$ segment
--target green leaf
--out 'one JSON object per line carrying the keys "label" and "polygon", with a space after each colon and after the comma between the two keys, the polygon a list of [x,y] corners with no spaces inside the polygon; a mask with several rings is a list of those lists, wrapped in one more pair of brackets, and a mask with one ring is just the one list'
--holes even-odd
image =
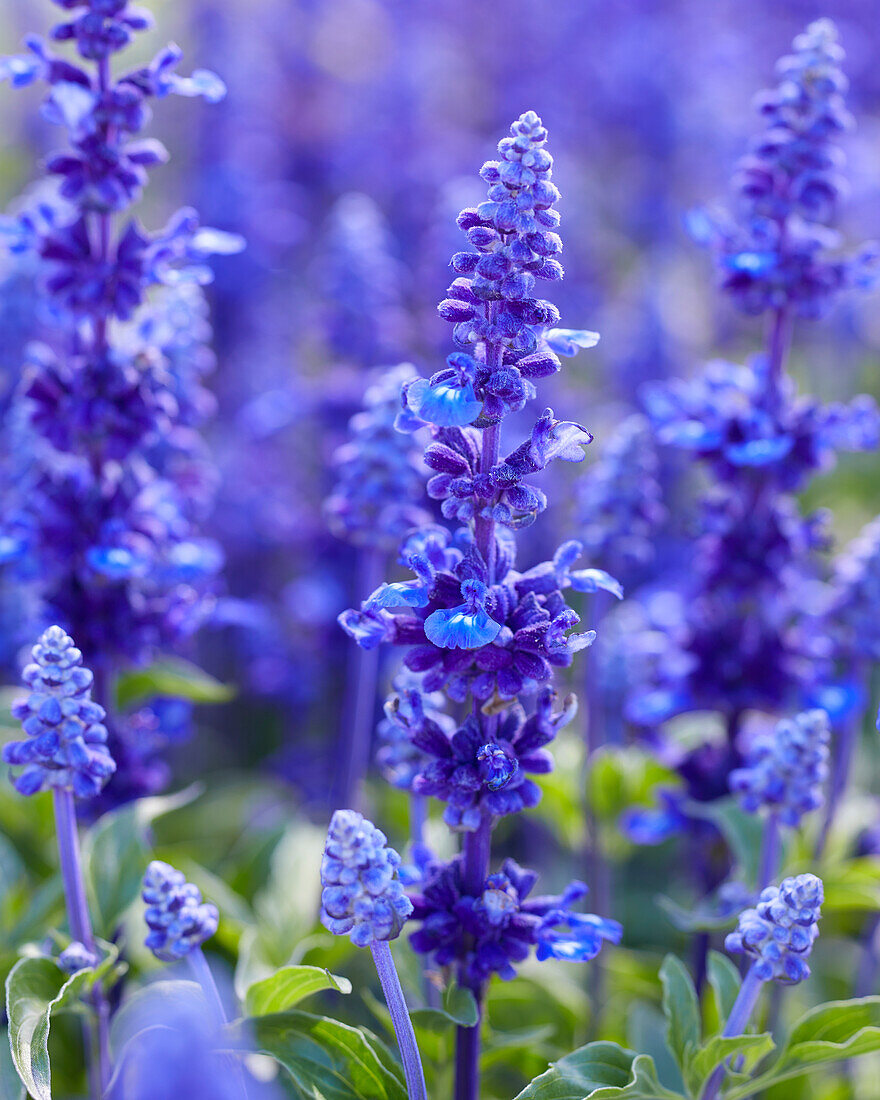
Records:
{"label": "green leaf", "polygon": [[729,1016],[741,986],[741,978],[738,970],[731,960],[725,955],[713,950],[709,952],[707,964],[707,976],[709,983],[715,994],[717,1010],[722,1026]]}
{"label": "green leaf", "polygon": [[172,697],[186,699],[196,704],[226,703],[235,696],[235,689],[222,683],[192,663],[174,656],[163,656],[148,668],[127,670],[117,678],[115,687],[116,705],[121,711],[154,697]]}
{"label": "green leaf", "polygon": [[60,970],[54,960],[43,957],[29,957],[19,960],[9,973],[6,984],[9,1043],[13,1062],[21,1080],[34,1100],[51,1100],[51,1078],[48,1045],[51,1017],[58,1011],[74,1008],[79,994],[85,990],[95,975],[95,970],[85,969],[69,977]]}
{"label": "green leaf", "polygon": [[663,990],[663,1011],[667,1021],[667,1043],[679,1066],[684,1068],[688,1060],[690,1051],[699,1047],[701,1032],[699,1003],[691,977],[683,963],[672,954],[666,956],[659,972]]}
{"label": "green leaf", "polygon": [[625,1087],[630,1080],[635,1054],[613,1042],[598,1041],[588,1044],[562,1058],[534,1080],[517,1096],[515,1100],[582,1100],[597,1089],[607,1085]]}
{"label": "green leaf", "polygon": [[442,1009],[424,1008],[413,1010],[411,1014],[414,1026],[438,1033],[444,1032],[458,1026],[473,1027],[477,1025],[479,1016],[476,1002],[472,993],[468,990],[451,981],[444,993]]}
{"label": "green leaf", "polygon": [[11,1053],[8,1032],[8,1028],[3,1028],[0,1038],[0,1096],[5,1100],[26,1100],[26,1092],[13,1063]]}
{"label": "green leaf", "polygon": [[653,1061],[648,1055],[640,1054],[633,1061],[630,1081],[623,1087],[613,1086],[600,1088],[589,1094],[587,1100],[682,1100],[680,1094],[667,1089],[658,1081]]}
{"label": "green leaf", "polygon": [[406,1100],[407,1095],[401,1074],[391,1054],[376,1037],[332,1019],[292,1010],[281,1014],[260,1017],[252,1022],[258,1045],[263,1052],[272,1056],[287,1070],[298,1089],[311,1100]]}
{"label": "green leaf", "polygon": [[254,983],[247,990],[245,1000],[245,1011],[248,1016],[259,1017],[286,1011],[307,997],[320,991],[332,989],[345,994],[351,993],[352,987],[348,979],[333,975],[328,969],[312,966],[301,965],[284,967],[270,977]]}
{"label": "green leaf", "polygon": [[193,786],[173,795],[140,799],[102,816],[86,833],[83,843],[84,874],[92,905],[92,912],[97,932],[111,939],[123,914],[139,894],[142,877],[152,856],[149,825],[157,817],[186,804],[197,796],[199,787]]}
{"label": "green leaf", "polygon": [[744,1071],[755,1064],[775,1047],[772,1037],[768,1032],[755,1035],[743,1035],[731,1037],[714,1036],[700,1049],[693,1054],[685,1069],[685,1079],[689,1092],[695,1096],[699,1096],[706,1082],[716,1067],[733,1055],[747,1055]]}
{"label": "green leaf", "polygon": [[823,1004],[806,1013],[794,1026],[777,1060],[764,1074],[730,1091],[726,1100],[740,1100],[779,1082],[795,1077],[821,1066],[880,1050],[880,995],[864,998]]}

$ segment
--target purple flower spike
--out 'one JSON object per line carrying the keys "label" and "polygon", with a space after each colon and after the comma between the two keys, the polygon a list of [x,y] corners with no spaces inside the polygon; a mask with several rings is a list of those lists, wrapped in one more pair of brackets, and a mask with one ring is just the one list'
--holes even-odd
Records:
{"label": "purple flower spike", "polygon": [[816,709],[800,713],[793,719],[780,721],[772,733],[757,737],[750,747],[745,767],[734,770],[730,776],[730,790],[739,795],[742,808],[753,813],[764,807],[774,813],[782,824],[797,827],[804,815],[821,807],[824,801],[823,785],[829,774],[830,740],[831,733],[827,712]]}
{"label": "purple flower spike", "polygon": [[763,890],[756,908],[749,908],[740,915],[737,930],[726,937],[725,947],[730,953],[747,955],[755,960],[754,972],[761,981],[777,980],[786,984],[795,984],[810,976],[810,970],[807,961],[818,933],[818,922],[824,897],[822,881],[814,875],[807,873],[783,880],[779,887],[771,886]]}
{"label": "purple flower spike", "polygon": [[142,898],[147,907],[144,916],[150,932],[144,941],[146,945],[161,961],[172,962],[183,958],[216,933],[219,919],[217,907],[211,903],[203,902],[201,893],[195,885],[187,882],[183,873],[161,861],[152,861],[143,878]]}
{"label": "purple flower spike", "polygon": [[97,795],[116,769],[108,748],[104,709],[90,698],[94,675],[82,665],[82,654],[68,635],[57,625],[46,630],[32,650],[32,662],[25,667],[22,676],[32,694],[13,705],[13,715],[21,722],[28,739],[7,743],[3,748],[3,760],[10,765],[25,767],[15,781],[16,790],[28,796],[49,788],[70,790],[79,797],[86,798]]}
{"label": "purple flower spike", "polygon": [[399,854],[388,846],[386,836],[362,815],[352,810],[337,810],[331,819],[321,868],[322,894],[321,921],[327,929],[337,935],[348,934],[355,945],[365,947],[396,938],[412,911],[412,905],[404,893],[398,872],[401,861]]}

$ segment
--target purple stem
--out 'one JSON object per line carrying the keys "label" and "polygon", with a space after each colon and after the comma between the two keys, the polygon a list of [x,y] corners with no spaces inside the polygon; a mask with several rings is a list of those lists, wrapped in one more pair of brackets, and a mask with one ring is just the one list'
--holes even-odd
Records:
{"label": "purple stem", "polygon": [[427,820],[427,799],[425,795],[411,794],[410,799],[410,831],[412,844],[423,844],[425,827]]}
{"label": "purple stem", "polygon": [[832,770],[831,781],[822,824],[816,844],[814,858],[818,860],[823,855],[839,804],[848,782],[862,716],[859,712],[846,718],[837,737],[831,765]]}
{"label": "purple stem", "polygon": [[388,942],[381,941],[371,944],[371,950],[379,978],[392,1020],[401,1055],[409,1100],[427,1100],[425,1078],[415,1034],[401,985]]}
{"label": "purple stem", "polygon": [[763,834],[757,885],[759,892],[772,883],[778,875],[781,851],[781,832],[778,816],[772,812],[766,819]]}
{"label": "purple stem", "polygon": [[[457,1031],[455,1075],[455,1100],[478,1100],[480,1095],[479,1080],[480,1036],[483,1013],[484,988],[482,984],[475,986],[469,981],[462,966],[459,972],[459,983],[471,990],[477,1003],[478,1017],[477,1023],[472,1027],[458,1026]],[[492,820],[491,815],[484,812],[478,829],[464,834],[462,854],[463,862],[462,871],[464,891],[471,896],[477,897],[481,894],[489,868]]]}
{"label": "purple stem", "polygon": [[[207,1001],[218,1033],[226,1026],[228,1022],[222,1000],[212,972],[201,947],[196,947],[187,954],[187,961],[195,979],[200,986]],[[230,1061],[243,1100],[248,1100],[248,1096],[243,1069],[237,1059],[233,1056]]]}
{"label": "purple stem", "polygon": [[[745,977],[722,1034],[726,1038],[742,1035],[745,1031],[764,982],[756,976],[754,964]],[[714,1071],[707,1083],[702,1095],[702,1100],[716,1100],[725,1074],[725,1065],[721,1064]]]}
{"label": "purple stem", "polygon": [[[53,804],[60,865],[68,917],[72,938],[80,943],[97,958],[97,950],[86,896],[73,795],[70,790],[57,788],[53,792]],[[97,1022],[97,1045],[96,1058],[90,1061],[91,1090],[96,1098],[102,1097],[110,1080],[111,1070],[109,1039],[109,1008],[101,988],[97,984],[91,995]]]}
{"label": "purple stem", "polygon": [[[456,1045],[455,1088],[455,1100],[478,1100],[480,1094],[479,1079],[480,1037],[483,1012],[482,1006],[484,987],[468,982],[460,967],[459,981],[473,992],[477,1005],[478,1019],[474,1028],[458,1027]],[[464,891],[477,898],[481,893],[489,869],[492,822],[491,815],[484,812],[477,831],[465,833],[462,850],[462,875]],[[475,542],[487,566],[489,586],[495,582],[496,569],[495,520],[479,515],[475,521]],[[501,422],[484,427],[482,434],[480,471],[487,474],[499,461],[501,445]],[[486,343],[486,365],[491,371],[501,366],[502,348],[500,344]],[[477,701],[474,699],[474,712],[479,718],[487,742],[494,740],[496,719],[480,714]],[[494,320],[494,306],[490,306],[489,320]]]}
{"label": "purple stem", "polygon": [[[375,715],[381,651],[378,647],[368,650],[355,647],[351,654],[346,692],[347,705],[343,707],[343,727],[340,738],[341,775],[339,800],[343,807],[362,808],[362,783],[368,769]],[[370,548],[361,552],[358,573],[359,577],[357,590],[368,595],[377,588],[382,579],[384,556],[378,549]]]}

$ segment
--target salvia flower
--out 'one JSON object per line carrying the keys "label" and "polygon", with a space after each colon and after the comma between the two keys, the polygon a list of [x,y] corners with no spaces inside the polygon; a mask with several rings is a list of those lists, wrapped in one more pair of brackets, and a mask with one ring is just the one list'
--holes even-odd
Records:
{"label": "salvia flower", "polygon": [[562,545],[553,559],[520,574],[513,568],[515,547],[511,538],[496,534],[495,584],[488,585],[488,567],[473,542],[465,536],[454,538],[440,528],[429,528],[426,536],[420,532],[405,540],[400,557],[414,573],[414,582],[397,582],[379,587],[357,610],[344,611],[338,619],[344,630],[365,649],[387,642],[410,647],[403,663],[413,672],[425,673],[423,684],[427,692],[444,689],[454,699],[461,702],[470,691],[481,702],[495,696],[511,700],[529,685],[549,682],[553,667],[568,667],[576,653],[593,643],[595,632],[567,633],[580,621],[562,595],[567,588],[590,593],[604,587],[618,596],[622,594],[616,581],[602,570],[572,568],[583,548],[575,540]]}
{"label": "salvia flower", "polygon": [[337,935],[348,934],[356,946],[363,947],[396,938],[412,911],[412,905],[404,893],[398,872],[401,861],[399,854],[387,845],[387,836],[354,810],[337,810],[331,819],[321,868],[322,894],[321,921],[327,929]]}
{"label": "salvia flower", "polygon": [[782,824],[797,827],[804,815],[821,807],[824,800],[823,785],[829,773],[830,731],[828,716],[824,710],[814,709],[780,721],[772,732],[760,735],[753,740],[749,748],[745,766],[730,773],[730,789],[737,794],[744,809],[752,813],[764,808],[776,815]]}
{"label": "salvia flower", "polygon": [[23,669],[22,677],[30,692],[28,698],[13,705],[13,715],[21,722],[28,739],[6,743],[2,751],[5,763],[24,769],[13,782],[20,793],[30,795],[46,789],[67,789],[83,799],[96,795],[115,771],[115,764],[108,749],[104,709],[90,698],[94,677],[82,663],[82,654],[68,635],[57,625],[46,630],[32,649],[32,661]]}
{"label": "salvia flower", "polygon": [[411,791],[415,779],[427,761],[426,755],[414,742],[415,733],[429,721],[451,737],[456,725],[451,717],[443,711],[443,695],[438,692],[424,694],[420,677],[403,668],[393,680],[394,691],[384,703],[384,716],[377,728],[379,747],[376,753],[376,762],[387,782],[398,789]]}
{"label": "salvia flower", "polygon": [[777,980],[787,984],[797,983],[809,977],[810,971],[807,961],[818,933],[818,922],[824,897],[822,881],[813,874],[807,873],[783,880],[779,886],[771,886],[762,891],[757,907],[746,909],[740,916],[737,929],[726,937],[725,946],[730,953],[744,954],[755,960],[754,968],[756,976],[762,981]]}
{"label": "salvia flower", "polygon": [[658,441],[704,460],[721,483],[734,483],[749,475],[766,481],[770,477],[781,491],[793,491],[802,487],[806,479],[833,466],[837,452],[872,450],[880,444],[880,413],[874,400],[868,395],[858,395],[848,404],[821,405],[815,398],[797,395],[792,379],[770,375],[766,357],[760,355],[744,366],[720,360],[713,361],[695,378],[645,386],[644,401]]}
{"label": "salvia flower", "polygon": [[538,876],[507,858],[500,872],[487,876],[479,896],[469,895],[463,887],[461,857],[446,863],[436,863],[428,869],[420,894],[413,899],[415,920],[421,921],[421,927],[409,937],[415,951],[429,956],[436,967],[459,963],[463,979],[471,988],[479,988],[493,973],[508,981],[516,975],[516,967],[535,949],[539,959],[557,958],[569,961],[585,961],[598,955],[603,941],[620,942],[622,927],[615,921],[573,912],[570,906],[588,891],[584,883],[574,882],[561,895],[530,897]]}
{"label": "salvia flower", "polygon": [[432,718],[423,714],[410,727],[412,745],[423,754],[425,762],[412,781],[413,793],[435,797],[447,803],[443,818],[452,829],[467,831],[478,828],[484,811],[499,817],[536,806],[541,798],[541,790],[530,776],[552,772],[553,760],[546,747],[574,716],[577,706],[575,696],[567,697],[560,712],[554,711],[555,694],[548,686],[539,693],[533,715],[527,717],[522,707],[516,704],[504,710],[489,740],[476,715],[470,715],[451,736]]}
{"label": "salvia flower", "polygon": [[61,951],[57,959],[57,963],[60,969],[68,974],[74,974],[81,970],[95,966],[98,961],[98,956],[79,941],[73,941],[65,949]]}
{"label": "salvia flower", "polygon": [[405,363],[375,373],[364,395],[363,408],[349,421],[350,438],[332,457],[338,480],[335,489],[325,503],[324,512],[333,533],[359,546],[394,549],[408,530],[428,522],[429,516],[419,503],[424,494],[423,465],[411,437],[396,430],[395,423],[400,408],[399,397],[401,386],[416,376],[414,368]]}
{"label": "salvia flower", "polygon": [[220,914],[214,904],[203,901],[201,893],[195,885],[186,881],[184,874],[163,861],[152,861],[145,872],[142,887],[142,897],[146,906],[144,918],[150,930],[145,940],[146,945],[159,960],[170,962],[182,959],[216,933]]}
{"label": "salvia flower", "polygon": [[865,526],[855,539],[847,546],[834,563],[831,603],[828,612],[829,626],[834,635],[840,655],[872,662],[880,660],[880,567],[880,516]]}
{"label": "salvia flower", "polygon": [[692,234],[715,251],[722,285],[739,307],[749,313],[792,307],[805,316],[817,316],[842,288],[867,282],[875,257],[870,250],[854,258],[841,259],[828,255],[839,246],[839,235],[829,228],[847,186],[841,171],[844,159],[837,143],[840,136],[854,125],[843,101],[848,83],[840,67],[843,56],[834,23],[820,18],[794,40],[793,53],[778,62],[778,87],[759,96],[758,107],[766,125],[738,166],[733,181],[735,208],[731,215],[695,211],[689,219]]}

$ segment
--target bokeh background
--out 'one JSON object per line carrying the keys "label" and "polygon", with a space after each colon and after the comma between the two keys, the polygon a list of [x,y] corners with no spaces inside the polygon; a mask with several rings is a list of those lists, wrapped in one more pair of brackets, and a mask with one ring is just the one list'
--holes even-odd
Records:
{"label": "bokeh background", "polygon": [[[183,202],[197,206],[205,222],[244,235],[245,254],[221,261],[208,294],[214,331],[216,413],[208,433],[219,472],[216,507],[206,526],[223,547],[227,561],[214,619],[200,635],[198,659],[239,689],[235,703],[198,715],[205,734],[178,751],[177,773],[247,764],[285,772],[307,800],[324,798],[350,646],[334,622],[338,612],[360,598],[355,550],[329,533],[321,508],[333,485],[332,457],[376,367],[405,360],[430,373],[448,350],[448,332],[434,310],[449,280],[448,258],[461,244],[454,214],[482,196],[476,171],[511,118],[532,107],[550,128],[564,224],[566,278],[557,294],[564,325],[600,330],[603,341],[549,384],[550,403],[596,433],[588,462],[596,460],[611,429],[638,405],[645,381],[692,373],[711,356],[741,357],[759,348],[761,324],[739,315],[715,290],[709,258],[687,238],[683,216],[697,204],[725,199],[731,169],[757,124],[751,99],[772,80],[774,62],[807,21],[827,13],[836,20],[845,49],[857,130],[845,138],[851,190],[841,229],[852,242],[880,237],[880,33],[872,0],[812,2],[593,0],[413,3],[393,0],[155,0],[156,29],[138,40],[145,60],[165,38],[180,42],[192,67],[212,67],[227,81],[229,97],[217,107],[164,102],[153,128],[173,153],[170,165],[157,172],[140,215],[155,225]],[[880,313],[872,296],[853,296],[823,322],[800,325],[793,366],[804,387],[828,399],[879,390]],[[58,137],[38,116],[36,88],[0,97],[0,200],[5,206],[24,190]],[[833,502],[841,539],[872,513],[878,461],[873,456],[850,459],[811,490],[810,506]],[[11,278],[0,301],[0,388],[8,396],[35,321],[26,291]],[[0,51],[16,50],[25,31],[51,22],[53,7],[43,0],[5,0],[0,21]],[[559,537],[577,536],[584,520],[568,490],[555,497],[539,535],[544,550]]]}
{"label": "bokeh background", "polygon": [[[228,98],[216,107],[170,99],[159,103],[152,131],[170,148],[171,164],[156,171],[138,216],[157,226],[184,202],[200,209],[204,223],[243,235],[247,250],[219,261],[198,325],[213,325],[213,414],[207,428],[216,501],[202,528],[224,549],[225,565],[209,620],[183,654],[236,691],[230,702],[196,708],[192,737],[165,737],[150,781],[175,788],[198,778],[209,793],[156,827],[158,849],[182,864],[197,850],[205,887],[235,923],[237,896],[246,897],[275,939],[265,955],[277,966],[312,925],[318,883],[313,864],[338,778],[338,748],[356,656],[335,617],[367,594],[361,552],[331,531],[324,505],[336,482],[333,461],[376,368],[406,361],[430,375],[452,348],[435,308],[450,280],[449,256],[463,246],[454,216],[484,194],[477,171],[513,118],[533,108],[549,128],[564,227],[566,279],[553,293],[566,327],[599,330],[601,344],[571,361],[541,391],[560,417],[583,422],[596,435],[585,464],[553,473],[548,512],[524,537],[524,561],[541,561],[565,538],[582,537],[591,520],[582,481],[621,421],[640,408],[645,383],[693,374],[716,355],[741,360],[761,348],[764,328],[718,294],[710,259],[687,235],[684,216],[696,205],[726,200],[732,168],[759,124],[751,100],[773,81],[773,65],[808,21],[829,14],[839,25],[857,128],[844,138],[851,190],[839,227],[848,243],[880,238],[880,23],[876,0],[612,0],[149,0],[158,26],[136,44],[145,61],[170,37],[184,48],[187,68],[213,68],[228,84]],[[684,850],[640,853],[614,826],[621,812],[667,775],[642,751],[592,775],[589,799],[617,880],[615,909],[632,949],[613,960],[617,1029],[642,1050],[654,1006],[629,1013],[638,996],[653,998],[657,951],[688,948],[684,928],[660,921],[653,896],[674,886]],[[864,391],[880,398],[880,296],[846,296],[823,321],[799,323],[790,366],[802,389],[833,401]],[[584,841],[583,743],[574,728],[557,743],[558,768],[530,825],[505,823],[500,845],[563,882],[582,858]],[[59,138],[38,114],[38,89],[0,94],[0,207],[13,206]],[[835,542],[842,546],[879,508],[880,458],[852,455],[810,485],[803,508],[833,506]],[[0,403],[5,407],[19,376],[25,345],[40,332],[39,304],[27,271],[0,258]],[[556,1000],[544,1006],[558,1046],[545,1049],[536,1039],[518,1069],[527,1076],[580,1039],[586,1009],[576,980],[556,975]],[[649,586],[675,565],[677,548],[697,534],[675,496],[689,471],[665,471],[674,518],[636,587]],[[6,683],[13,683],[30,626],[0,566],[0,658]],[[1,0],[0,53],[16,50],[25,31],[46,30],[58,12],[46,0]],[[402,844],[407,834],[406,797],[375,780],[369,794],[378,820]],[[532,1007],[532,977],[498,992],[494,1021],[514,1027]],[[842,940],[821,967],[829,996],[856,958]],[[24,836],[34,825],[10,798],[0,812]],[[304,941],[297,957],[334,965],[333,950]],[[611,695],[605,707],[617,741],[630,737]],[[877,816],[868,796],[851,804],[865,826]],[[615,643],[624,658],[628,647],[624,616]],[[35,844],[50,834],[48,818],[35,826]],[[390,658],[380,671],[386,688],[396,668]]]}

